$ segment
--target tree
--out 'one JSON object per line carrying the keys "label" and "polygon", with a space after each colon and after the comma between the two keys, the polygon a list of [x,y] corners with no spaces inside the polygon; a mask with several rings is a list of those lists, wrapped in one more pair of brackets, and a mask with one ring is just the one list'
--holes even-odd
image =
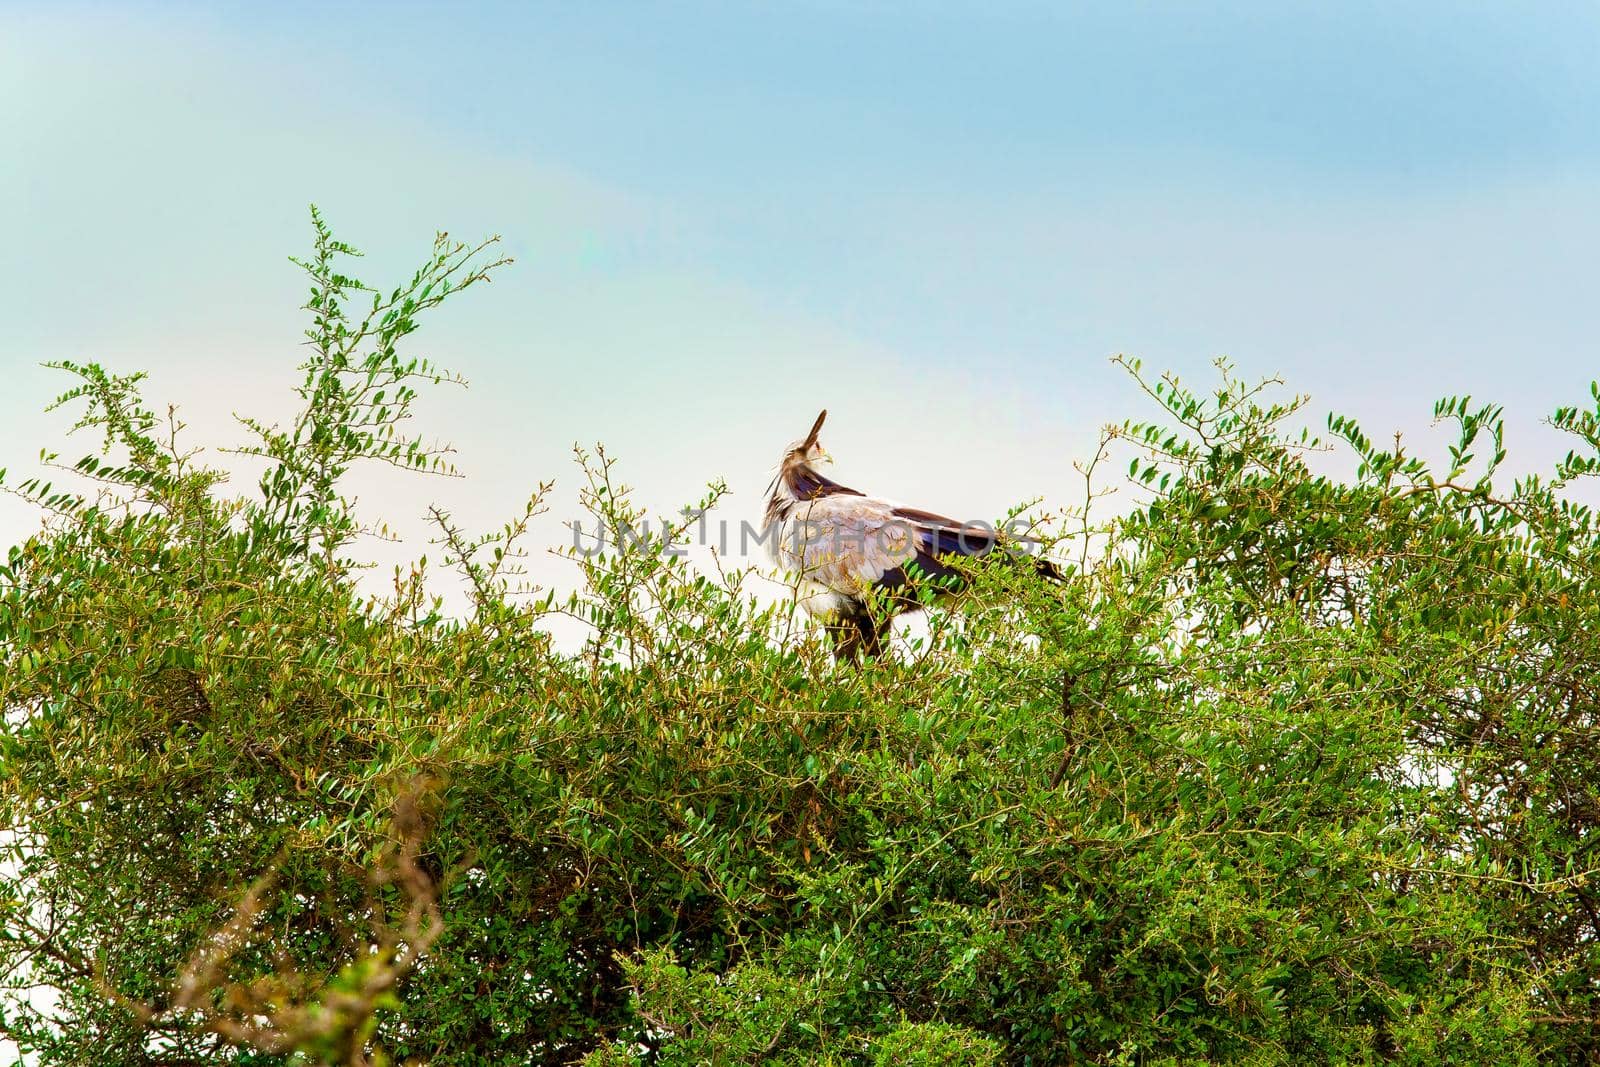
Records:
{"label": "tree", "polygon": [[[365,459],[438,470],[443,454],[402,430],[419,383],[449,376],[401,353],[421,314],[500,268],[492,247],[439,240],[421,271],[385,297],[340,271],[353,252],[314,215],[309,342],[298,415],[286,430],[246,420],[262,478],[239,494],[139,398],[139,378],[63,363],[101,448],[71,468],[90,489],[18,484],[50,518],[0,566],[3,737],[5,1033],[45,1064],[1004,1063],[1587,1062],[1596,1055],[1597,697],[1600,539],[1570,486],[1600,469],[1600,394],[1552,419],[1581,442],[1551,478],[1506,479],[1499,411],[1450,398],[1435,411],[1459,430],[1446,471],[1372,444],[1348,418],[1328,422],[1352,475],[1318,474],[1314,438],[1290,431],[1305,407],[1224,371],[1209,395],[1127,365],[1158,405],[1158,420],[1110,430],[1086,476],[1093,493],[1119,456],[1143,497],[1110,524],[1061,524],[1056,558],[1076,557],[1064,584],[1046,587],[1007,567],[980,568],[964,613],[936,614],[930,636],[862,670],[839,669],[787,603],[760,596],[744,568],[704,576],[664,548],[692,534],[670,523],[630,550],[574,557],[584,588],[564,602],[519,588],[516,545],[540,499],[501,530],[478,537],[435,514],[446,563],[471,597],[467,614],[446,614],[421,559],[383,598],[361,593],[357,518],[340,478]],[[618,545],[643,517],[601,453],[580,456],[586,504]],[[592,635],[577,655],[555,649],[543,624],[554,612],[581,616]]]}

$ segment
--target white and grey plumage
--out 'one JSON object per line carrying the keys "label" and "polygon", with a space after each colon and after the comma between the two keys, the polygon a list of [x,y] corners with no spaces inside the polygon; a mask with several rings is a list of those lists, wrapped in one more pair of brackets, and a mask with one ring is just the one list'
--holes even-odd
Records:
{"label": "white and grey plumage", "polygon": [[[817,439],[827,414],[824,409],[806,437],[787,448],[770,489],[766,518],[770,549],[779,564],[802,579],[809,595],[803,602],[808,612],[825,620],[839,659],[878,655],[890,618],[873,616],[867,602],[876,592],[891,615],[919,609],[924,602],[907,589],[914,574],[946,590],[958,589],[963,579],[950,557],[979,556],[996,549],[1000,539],[987,526],[963,524],[936,513],[905,507],[845,486],[820,474],[818,465],[832,461]],[[1041,558],[1034,565],[1047,577],[1060,578],[1058,570]]]}

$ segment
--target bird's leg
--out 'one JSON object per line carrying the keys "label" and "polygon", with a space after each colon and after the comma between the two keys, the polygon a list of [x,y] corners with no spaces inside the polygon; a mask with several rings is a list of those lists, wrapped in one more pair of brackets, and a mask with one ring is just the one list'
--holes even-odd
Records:
{"label": "bird's leg", "polygon": [[882,653],[882,638],[889,624],[889,619],[876,620],[866,604],[859,602],[852,602],[837,615],[827,626],[834,640],[835,659],[842,662],[847,659],[853,663],[859,663],[863,652],[867,658],[876,658]]}
{"label": "bird's leg", "polygon": [[833,646],[834,655],[837,662],[858,662],[861,645],[861,632],[853,615],[841,614],[825,624]]}
{"label": "bird's leg", "polygon": [[859,601],[850,601],[825,625],[833,643],[836,661],[859,663],[863,653],[870,658],[877,658],[882,652],[882,638],[889,620],[877,621],[866,604]]}
{"label": "bird's leg", "polygon": [[872,618],[868,613],[864,612],[857,618],[866,657],[876,659],[882,654],[883,639],[891,626],[891,618],[887,617],[880,620]]}

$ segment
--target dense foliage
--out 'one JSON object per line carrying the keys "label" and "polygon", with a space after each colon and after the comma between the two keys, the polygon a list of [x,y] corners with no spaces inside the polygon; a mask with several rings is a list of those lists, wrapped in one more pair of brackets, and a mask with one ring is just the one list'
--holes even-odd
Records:
{"label": "dense foliage", "polygon": [[[1600,1056],[1596,869],[1600,867],[1600,535],[1568,486],[1600,468],[1600,395],[1553,418],[1580,446],[1551,478],[1505,482],[1499,413],[1452,398],[1435,413],[1455,428],[1447,470],[1374,445],[1348,420],[1329,421],[1333,453],[1293,430],[1299,405],[1229,375],[1209,394],[1145,378],[1159,417],[1110,432],[1085,484],[1105,488],[1113,456],[1141,498],[1100,529],[1079,518],[1054,552],[1075,562],[1059,587],[994,567],[960,613],[935,615],[930,635],[860,669],[834,665],[820,636],[744,568],[703,575],[673,554],[640,550],[573,557],[584,587],[570,602],[520,592],[514,543],[528,516],[482,538],[437,515],[446,564],[468,591],[470,612],[445,612],[421,561],[384,596],[365,594],[343,474],[364,459],[432,469],[440,457],[402,430],[419,382],[443,375],[400,352],[419,315],[499,265],[443,238],[417,276],[385,296],[339,273],[349,250],[318,222],[300,414],[287,430],[249,422],[260,483],[236,492],[139,399],[136,379],[63,363],[102,449],[75,466],[89,490],[18,484],[49,521],[0,565],[0,795],[5,821],[0,962],[9,990],[0,1029],[41,1064],[646,1064],[1338,1063],[1583,1063]],[[582,459],[586,506],[619,531],[640,518],[604,456]],[[580,654],[562,654],[546,633],[554,613],[579,615],[593,629]]]}

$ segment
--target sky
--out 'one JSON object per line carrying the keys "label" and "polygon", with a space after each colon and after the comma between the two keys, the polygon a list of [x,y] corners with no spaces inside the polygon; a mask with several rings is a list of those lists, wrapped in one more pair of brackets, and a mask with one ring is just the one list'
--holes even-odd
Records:
{"label": "sky", "polygon": [[[1568,446],[1539,421],[1558,404],[1583,401],[1597,368],[1596,250],[1600,240],[1600,9],[1589,4],[647,4],[369,5],[0,4],[0,190],[7,228],[0,280],[0,457],[16,479],[46,445],[73,460],[94,442],[62,438],[69,421],[40,411],[68,382],[39,363],[66,358],[149,372],[148,397],[178,403],[194,444],[239,444],[233,413],[286,418],[301,332],[303,283],[287,258],[309,247],[308,203],[318,203],[340,236],[369,252],[358,273],[385,288],[410,272],[439,228],[465,239],[498,233],[517,263],[426,321],[414,350],[463,373],[472,386],[425,397],[416,428],[454,443],[465,479],[422,481],[368,471],[356,482],[366,508],[425,549],[424,505],[439,502],[471,529],[498,526],[543,479],[559,483],[540,543],[570,541],[573,443],[603,442],[648,506],[670,512],[725,477],[729,520],[758,517],[770,467],[824,406],[841,481],[961,518],[994,518],[1019,500],[1072,504],[1082,490],[1071,464],[1091,452],[1101,425],[1154,413],[1110,357],[1121,352],[1205,386],[1220,355],[1249,377],[1274,375],[1383,438],[1393,429],[1425,442],[1434,399],[1463,392],[1508,405],[1513,461],[1541,466]],[[38,519],[17,501],[0,497],[0,542],[23,537]],[[560,587],[571,566],[539,558],[534,576]]]}

